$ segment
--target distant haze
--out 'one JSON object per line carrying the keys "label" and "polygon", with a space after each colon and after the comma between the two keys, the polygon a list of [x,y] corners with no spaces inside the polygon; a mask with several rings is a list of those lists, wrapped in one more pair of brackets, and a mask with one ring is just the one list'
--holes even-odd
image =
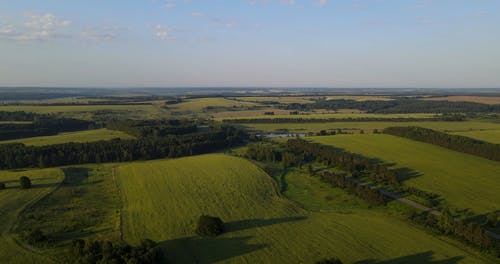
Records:
{"label": "distant haze", "polygon": [[166,0],[99,1],[95,0],[80,1],[32,0],[0,1],[0,86],[95,87],[210,87],[218,86],[293,87],[464,88],[500,88],[500,0],[411,0],[393,1],[371,0]]}

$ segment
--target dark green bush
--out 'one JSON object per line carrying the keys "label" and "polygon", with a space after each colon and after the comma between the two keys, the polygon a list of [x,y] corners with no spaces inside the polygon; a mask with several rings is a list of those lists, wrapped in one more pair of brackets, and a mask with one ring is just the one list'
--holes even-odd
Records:
{"label": "dark green bush", "polygon": [[0,190],[2,190],[6,188],[6,187],[5,183],[0,183]]}
{"label": "dark green bush", "polygon": [[20,182],[21,189],[27,189],[31,188],[32,184],[31,185],[31,181],[27,176],[23,176],[19,178]]}
{"label": "dark green bush", "polygon": [[336,258],[332,258],[321,260],[316,262],[316,264],[342,264],[342,261],[339,259],[335,257]]}
{"label": "dark green bush", "polygon": [[208,236],[212,237],[217,236],[223,233],[224,231],[224,226],[223,221],[219,218],[206,215],[202,215],[199,219],[198,224],[196,231],[197,234],[201,236]]}

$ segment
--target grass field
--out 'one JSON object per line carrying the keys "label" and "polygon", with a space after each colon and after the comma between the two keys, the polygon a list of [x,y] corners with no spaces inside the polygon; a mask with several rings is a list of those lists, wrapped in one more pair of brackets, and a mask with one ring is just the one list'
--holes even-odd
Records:
{"label": "grass field", "polygon": [[335,118],[339,119],[350,118],[405,118],[431,118],[437,116],[434,114],[421,113],[405,114],[382,114],[360,113],[327,113],[323,114],[313,113],[305,113],[297,115],[281,114],[280,115],[280,111],[276,111],[274,115],[264,115],[263,112],[259,115],[247,116],[223,117],[216,118],[216,120],[246,119],[256,119],[263,118],[261,119],[278,118],[291,118],[314,119],[324,119]]}
{"label": "grass field", "polygon": [[273,123],[259,124],[255,123],[247,124],[241,124],[251,130],[267,132],[274,132],[283,130],[287,130],[291,132],[303,133],[310,132],[317,132],[321,130],[337,129],[358,130],[372,131],[374,129],[380,130],[392,126],[419,126],[441,131],[456,131],[489,130],[500,130],[500,123],[495,123],[476,121],[450,122],[432,121],[405,122],[377,122],[333,122],[311,123]]}
{"label": "grass field", "polygon": [[337,96],[327,96],[327,100],[337,100],[341,99],[359,101],[389,101],[394,99],[391,99],[391,98],[383,96],[368,96],[370,95],[362,96],[355,96],[343,95],[339,95]]}
{"label": "grass field", "polygon": [[318,97],[300,96],[265,96],[263,97],[236,97],[237,101],[238,100],[253,102],[277,102],[283,104],[298,103],[302,104],[313,103],[313,99]]}
{"label": "grass field", "polygon": [[[372,263],[379,260],[385,260],[389,263],[423,263],[440,260],[444,263],[488,263],[484,259],[462,250],[456,244],[433,236],[394,217],[375,211],[360,211],[355,213],[325,212],[311,212],[279,195],[274,181],[263,171],[252,163],[243,159],[220,154],[212,154],[169,160],[162,160],[124,164],[117,167],[117,177],[123,196],[123,220],[124,239],[135,244],[142,238],[151,238],[159,241],[166,251],[166,255],[172,263],[211,263],[218,262],[241,263],[311,263],[324,257],[339,256],[346,264],[361,261]],[[226,223],[226,233],[216,238],[202,238],[194,235],[195,223],[201,214],[219,215]],[[337,194],[333,192],[333,200]]]}
{"label": "grass field", "polygon": [[[18,220],[18,216],[26,207],[31,205],[55,189],[58,184],[63,178],[63,174],[60,169],[48,169],[38,170],[34,170],[4,171],[0,171],[0,182],[6,183],[8,189],[0,190],[0,214],[2,217],[2,223],[0,226],[0,262],[5,263],[51,263],[50,259],[43,256],[36,250],[28,246],[18,243],[19,240],[13,235],[12,231]],[[18,179],[22,176],[28,176],[32,180],[33,188],[26,190],[19,189]]]}
{"label": "grass field", "polygon": [[215,97],[213,98],[203,98],[189,99],[188,101],[177,104],[169,105],[169,107],[178,111],[201,111],[208,107],[236,107],[234,108],[242,107],[257,106],[261,104],[251,102],[237,101],[219,97]]}
{"label": "grass field", "polygon": [[109,140],[117,138],[126,139],[133,139],[134,137],[130,135],[120,131],[104,129],[97,129],[95,130],[90,130],[73,132],[61,133],[57,135],[51,136],[45,136],[26,138],[18,139],[14,140],[0,141],[0,144],[15,143],[22,143],[26,145],[33,146],[37,146],[59,144],[73,142],[90,142],[104,140]]}
{"label": "grass field", "polygon": [[422,100],[442,101],[461,102],[471,102],[487,104],[500,104],[500,96],[447,96],[445,97],[440,97],[426,98]]}
{"label": "grass field", "polygon": [[312,141],[334,146],[369,157],[376,158],[389,163],[395,163],[395,167],[405,167],[413,170],[421,175],[403,182],[407,185],[414,186],[423,190],[440,194],[448,204],[455,208],[472,210],[473,212],[481,214],[499,210],[500,206],[500,163],[475,156],[450,150],[429,144],[389,135],[378,134],[343,135],[316,137],[310,137]]}
{"label": "grass field", "polygon": [[480,140],[497,144],[500,144],[500,130],[481,130],[479,131],[473,131],[457,132],[453,132],[452,134],[464,136],[474,138]]}

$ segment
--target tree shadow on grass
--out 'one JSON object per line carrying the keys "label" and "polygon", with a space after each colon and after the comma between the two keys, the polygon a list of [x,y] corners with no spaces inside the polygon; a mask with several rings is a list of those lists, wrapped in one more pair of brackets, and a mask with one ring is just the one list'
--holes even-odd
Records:
{"label": "tree shadow on grass", "polygon": [[397,264],[395,263],[408,264],[454,264],[458,263],[465,257],[461,256],[457,256],[439,260],[433,260],[434,251],[425,251],[427,252],[416,253],[416,254],[399,257],[392,259],[380,261],[371,259],[359,261],[354,264]]}
{"label": "tree shadow on grass", "polygon": [[303,216],[296,216],[294,217],[273,218],[271,219],[252,219],[236,221],[230,222],[225,224],[226,233],[233,232],[250,229],[267,226],[272,225],[289,222],[301,221],[307,218]]}
{"label": "tree shadow on grass", "polygon": [[251,244],[249,241],[253,238],[250,236],[246,236],[244,237],[236,237],[230,238],[218,237],[214,238],[198,237],[188,237],[171,240],[163,241],[158,244],[162,251],[166,260],[170,263],[213,263],[231,259],[232,258],[244,255],[268,247],[268,244]]}

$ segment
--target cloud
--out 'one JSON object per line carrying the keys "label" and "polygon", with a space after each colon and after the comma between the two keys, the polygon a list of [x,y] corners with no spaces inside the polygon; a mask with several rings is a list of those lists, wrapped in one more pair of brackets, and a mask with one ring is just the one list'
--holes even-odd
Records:
{"label": "cloud", "polygon": [[193,17],[203,17],[206,15],[204,13],[198,12],[192,12],[191,15]]}
{"label": "cloud", "polygon": [[115,39],[119,37],[122,30],[120,27],[112,26],[100,26],[98,27],[93,27],[85,29],[81,31],[80,35],[83,39],[93,41],[110,41]]}
{"label": "cloud", "polygon": [[155,37],[162,40],[175,40],[176,38],[173,34],[174,29],[172,26],[160,24],[158,24],[154,26],[153,27],[155,31]]}
{"label": "cloud", "polygon": [[319,0],[313,3],[313,5],[317,7],[321,7],[326,5],[328,4],[328,0]]}
{"label": "cloud", "polygon": [[60,30],[71,26],[72,22],[68,20],[61,19],[50,13],[44,14],[29,14],[21,17],[20,21],[8,21],[0,24],[0,39],[5,39],[19,41],[45,41],[57,38],[58,37],[66,37],[66,35],[60,32]]}

